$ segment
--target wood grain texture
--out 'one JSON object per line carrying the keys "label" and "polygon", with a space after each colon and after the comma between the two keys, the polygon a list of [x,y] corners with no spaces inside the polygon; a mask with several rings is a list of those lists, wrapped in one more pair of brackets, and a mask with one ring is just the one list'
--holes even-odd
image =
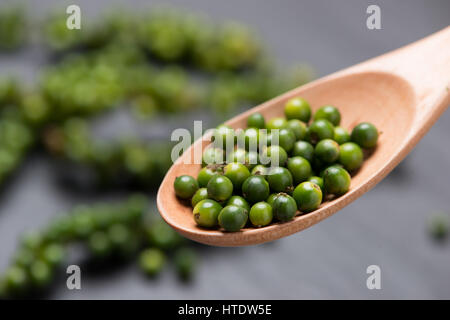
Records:
{"label": "wood grain texture", "polygon": [[197,227],[192,216],[192,210],[189,204],[181,202],[176,198],[173,188],[174,179],[179,175],[188,174],[196,177],[200,169],[200,165],[184,164],[187,157],[199,156],[200,146],[205,147],[209,144],[209,136],[204,136],[193,144],[190,149],[177,160],[164,178],[157,195],[157,206],[165,221],[184,236],[193,240],[207,244],[221,246],[236,246],[257,244],[281,238],[309,227],[330,216],[362,195],[385,177],[413,148],[447,107],[450,102],[450,26],[431,36],[405,47],[379,57],[338,72],[291,91],[243,113],[227,122],[233,128],[245,128],[247,117],[255,111],[261,112],[267,119],[282,115],[285,102],[294,96],[301,96],[308,100],[314,110],[324,104],[331,104],[338,107],[342,114],[342,126],[349,129],[361,121],[369,121],[375,124],[382,133],[377,147],[352,180],[350,191],[337,199],[323,203],[319,209],[311,213],[299,216],[287,223],[276,223],[263,228],[250,228],[234,233],[227,233],[217,230],[209,230]]}

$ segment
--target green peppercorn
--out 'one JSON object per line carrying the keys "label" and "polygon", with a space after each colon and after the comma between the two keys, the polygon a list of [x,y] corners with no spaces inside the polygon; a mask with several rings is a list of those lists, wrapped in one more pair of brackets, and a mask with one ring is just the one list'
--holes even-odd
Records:
{"label": "green peppercorn", "polygon": [[327,194],[333,194],[337,196],[343,195],[348,191],[350,187],[351,179],[350,174],[344,169],[338,166],[332,166],[325,169],[323,177],[324,184],[324,188]]}
{"label": "green peppercorn", "polygon": [[258,129],[251,127],[253,128],[248,128],[244,131],[245,147],[247,150],[251,150],[253,151],[257,150],[259,142],[259,134]]}
{"label": "green peppercorn", "polygon": [[269,120],[266,125],[266,128],[269,130],[279,129],[286,128],[287,124],[287,120],[284,118],[280,117],[276,117]]}
{"label": "green peppercorn", "polygon": [[298,207],[301,212],[309,212],[314,210],[318,208],[322,201],[322,193],[321,188],[316,184],[308,181],[300,184],[294,189],[293,196],[296,202]]}
{"label": "green peppercorn", "polygon": [[334,135],[334,127],[332,123],[325,119],[320,119],[315,121],[308,127],[307,132],[307,139],[313,144],[315,144],[322,140],[327,139],[333,139]]}
{"label": "green peppercorn", "polygon": [[252,169],[251,174],[252,175],[260,175],[266,178],[267,174],[269,170],[270,169],[262,165],[257,165]]}
{"label": "green peppercorn", "polygon": [[199,188],[197,180],[192,177],[188,175],[183,175],[175,178],[174,185],[176,196],[182,199],[190,199],[195,193],[198,189]]}
{"label": "green peppercorn", "polygon": [[319,186],[322,191],[323,194],[323,187],[324,187],[323,183],[323,179],[321,177],[315,176],[311,176],[308,180],[308,181],[313,183]]}
{"label": "green peppercorn", "polygon": [[[264,149],[262,157],[260,161],[264,165],[280,166],[284,166],[286,163],[288,159],[288,155],[286,151],[281,147],[277,145],[273,145],[268,147]],[[263,161],[267,161],[269,163],[264,163]]]}
{"label": "green peppercorn", "polygon": [[250,127],[254,128],[261,129],[265,128],[265,120],[263,115],[257,112],[252,114],[247,118],[247,125],[250,129]]}
{"label": "green peppercorn", "polygon": [[283,167],[274,167],[272,168],[271,168],[268,174],[267,178],[268,184],[269,182],[270,189],[276,192],[290,192],[292,188],[293,184],[293,178],[291,172],[287,169]]}
{"label": "green peppercorn", "polygon": [[199,202],[203,200],[208,199],[208,193],[207,188],[199,188],[194,195],[191,200],[192,207],[196,207],[194,206]]}
{"label": "green peppercorn", "polygon": [[248,153],[247,151],[246,163],[243,164],[250,170],[252,170],[259,162],[259,153],[256,151],[249,151]]}
{"label": "green peppercorn", "polygon": [[372,124],[367,122],[359,123],[352,131],[351,136],[351,141],[357,143],[360,147],[365,148],[371,148],[376,146],[378,138],[378,131],[376,127]]}
{"label": "green peppercorn", "polygon": [[247,212],[250,210],[250,207],[248,203],[243,197],[239,196],[235,195],[237,196],[233,196],[228,200],[226,205],[228,206],[232,205],[244,208]]}
{"label": "green peppercorn", "polygon": [[228,163],[224,168],[224,176],[225,176],[230,179],[233,185],[234,190],[240,190],[243,182],[250,176],[250,172],[246,166],[240,163]]}
{"label": "green peppercorn", "polygon": [[253,225],[257,227],[262,227],[268,225],[272,222],[273,217],[272,206],[266,202],[256,202],[251,208],[249,214],[249,218],[252,224]]}
{"label": "green peppercorn", "polygon": [[184,239],[166,223],[162,220],[157,221],[153,223],[145,229],[148,239],[150,245],[162,250],[171,250],[177,247]]}
{"label": "green peppercorn", "polygon": [[244,227],[248,219],[248,211],[241,207],[233,205],[229,205],[224,207],[219,214],[218,218],[218,222],[221,227],[226,231],[234,232],[238,231]]}
{"label": "green peppercorn", "polygon": [[356,144],[352,142],[348,142],[341,145],[340,148],[339,162],[343,165],[346,170],[351,171],[356,170],[360,168],[363,162],[363,153],[360,147]]}
{"label": "green peppercorn", "polygon": [[303,141],[297,141],[294,145],[292,152],[292,156],[300,156],[304,158],[311,164],[313,163],[314,157],[314,148],[309,142]]}
{"label": "green peppercorn", "polygon": [[217,172],[211,168],[207,166],[207,167],[202,168],[199,172],[197,179],[200,188],[201,187],[202,188],[207,186],[207,184],[209,181]]}
{"label": "green peppercorn", "polygon": [[214,146],[217,148],[221,148],[226,149],[229,145],[233,146],[235,141],[235,135],[234,130],[230,127],[226,125],[220,125],[214,130],[213,135]]}
{"label": "green peppercorn", "polygon": [[51,280],[53,275],[52,274],[51,267],[45,262],[41,260],[36,260],[38,261],[33,262],[30,267],[29,272],[30,279],[34,286],[41,287],[48,285],[49,284]]}
{"label": "green peppercorn", "polygon": [[281,146],[286,152],[290,152],[293,148],[296,141],[296,137],[294,133],[291,129],[287,128],[283,128],[279,130],[279,146]]}
{"label": "green peppercorn", "polygon": [[129,228],[125,225],[121,223],[116,223],[112,225],[107,229],[107,234],[109,241],[114,249],[122,249],[127,246],[128,243],[131,242],[131,236]]}
{"label": "green peppercorn", "polygon": [[105,232],[101,231],[97,231],[91,235],[88,239],[88,245],[89,249],[94,256],[99,257],[103,257],[107,256],[111,253],[112,249],[112,245],[108,236]]}
{"label": "green peppercorn", "polygon": [[205,166],[215,164],[222,164],[224,160],[224,153],[222,149],[218,148],[208,148],[203,152],[202,159],[202,165]]}
{"label": "green peppercorn", "polygon": [[333,139],[340,145],[350,141],[350,135],[347,130],[339,126],[336,126],[334,129],[334,137]]}
{"label": "green peppercorn", "polygon": [[233,183],[228,177],[220,175],[214,175],[210,180],[207,185],[208,197],[215,200],[220,202],[225,201],[230,198],[233,192]]}
{"label": "green peppercorn", "polygon": [[227,162],[236,162],[241,163],[245,165],[249,162],[248,153],[245,149],[240,148],[236,148],[238,149],[232,151],[228,156],[227,154]]}
{"label": "green peppercorn", "polygon": [[430,234],[434,239],[438,241],[442,241],[446,239],[448,236],[450,228],[450,219],[448,215],[449,214],[442,213],[438,213],[440,214],[435,214],[429,219],[428,226],[428,230]]}
{"label": "green peppercorn", "polygon": [[340,147],[339,146],[334,140],[329,139],[326,139],[319,141],[316,146],[314,152],[315,157],[324,164],[329,164],[334,162],[338,160],[339,158]]}
{"label": "green peppercorn", "polygon": [[302,121],[306,123],[309,122],[311,115],[311,109],[309,103],[305,100],[299,97],[298,97],[290,99],[286,104],[285,107],[285,115],[287,119],[297,119]]}
{"label": "green peppercorn", "polygon": [[142,251],[139,256],[139,265],[142,271],[144,271],[148,276],[153,277],[160,273],[163,269],[166,262],[166,258],[163,252],[156,248],[150,248]]}
{"label": "green peppercorn", "polygon": [[334,126],[338,126],[340,124],[341,116],[339,110],[335,107],[330,105],[326,105],[319,108],[314,115],[314,121],[321,119],[325,119],[331,122]]}
{"label": "green peppercorn", "polygon": [[270,190],[269,183],[261,176],[257,175],[255,176],[251,176],[245,180],[242,186],[242,193],[245,199],[251,203],[255,203],[257,202],[264,201],[269,195]]}
{"label": "green peppercorn", "polygon": [[22,267],[27,268],[32,264],[35,259],[35,250],[34,250],[27,248],[23,248],[23,247],[19,249],[19,250],[14,256],[13,260],[15,264]]}
{"label": "green peppercorn", "polygon": [[287,128],[291,129],[294,133],[296,137],[296,140],[301,140],[305,139],[307,130],[305,123],[297,119],[292,119],[287,122]]}
{"label": "green peppercorn", "polygon": [[188,280],[191,278],[196,266],[196,255],[193,249],[185,247],[186,248],[181,248],[176,251],[174,257],[174,261],[176,270],[179,276],[183,280]]}
{"label": "green peppercorn", "polygon": [[26,271],[23,267],[15,266],[11,266],[6,270],[5,275],[5,281],[7,290],[14,293],[18,293],[23,291],[25,290],[27,285],[28,285],[28,279]]}
{"label": "green peppercorn", "polygon": [[59,244],[53,243],[54,244],[49,244],[45,247],[44,248],[42,252],[42,256],[43,260],[49,264],[51,266],[57,266],[61,264],[65,256],[65,250],[63,246]]}
{"label": "green peppercorn", "polygon": [[305,158],[298,156],[290,158],[289,159],[287,165],[288,170],[289,170],[292,175],[294,183],[297,184],[307,180],[312,174],[312,169],[310,163]]}
{"label": "green peppercorn", "polygon": [[281,193],[274,199],[272,208],[273,210],[273,215],[280,221],[288,221],[293,219],[297,211],[297,205],[295,199],[290,196],[286,194],[282,193]]}
{"label": "green peppercorn", "polygon": [[217,202],[213,200],[207,199],[208,200],[203,200],[198,203],[194,208],[193,212],[194,218],[196,222],[199,226],[209,228],[214,227],[218,225],[218,218],[219,214],[223,207]]}

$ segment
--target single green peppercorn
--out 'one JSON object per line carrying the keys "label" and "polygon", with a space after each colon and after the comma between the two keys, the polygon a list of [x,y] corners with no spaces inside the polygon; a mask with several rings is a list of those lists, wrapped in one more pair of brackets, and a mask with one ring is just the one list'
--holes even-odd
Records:
{"label": "single green peppercorn", "polygon": [[437,241],[442,241],[447,238],[449,233],[450,227],[450,218],[448,214],[442,213],[437,213],[439,214],[435,214],[429,219],[428,224],[428,230],[431,236]]}
{"label": "single green peppercorn", "polygon": [[291,174],[292,174],[293,180],[296,185],[302,182],[307,180],[312,174],[312,169],[310,163],[305,158],[298,156],[294,157],[288,159],[287,167]]}
{"label": "single green peppercorn", "polygon": [[245,165],[249,162],[249,158],[248,153],[245,149],[239,148],[238,148],[234,150],[229,154],[227,156],[227,162],[236,162],[241,163]]}
{"label": "single green peppercorn", "polygon": [[333,139],[334,135],[334,127],[332,123],[325,119],[320,119],[315,121],[308,127],[307,132],[307,139],[313,144],[315,144],[322,140],[327,139]]}
{"label": "single green peppercorn", "polygon": [[268,184],[269,182],[270,189],[276,192],[290,192],[293,186],[293,178],[291,172],[287,169],[283,167],[272,167],[269,172],[267,178]]}
{"label": "single green peppercorn", "polygon": [[262,227],[268,225],[272,222],[273,218],[272,206],[266,202],[261,202],[255,203],[251,208],[249,214],[249,218],[252,224],[253,225],[257,227]]}
{"label": "single green peppercorn", "polygon": [[103,257],[107,256],[111,253],[112,249],[112,245],[108,236],[105,232],[101,231],[97,231],[91,235],[88,240],[88,246],[93,255],[97,257]]}
{"label": "single green peppercorn", "polygon": [[250,176],[250,172],[246,166],[240,163],[228,163],[224,168],[224,176],[225,176],[230,179],[233,185],[234,190],[240,190],[243,182]]}
{"label": "single green peppercorn", "polygon": [[194,218],[196,222],[199,226],[209,228],[214,227],[218,225],[218,218],[219,214],[223,207],[217,202],[213,200],[208,199],[200,201],[194,208],[193,211]]}
{"label": "single green peppercorn", "polygon": [[314,210],[318,208],[322,201],[322,189],[316,184],[308,181],[300,184],[294,189],[293,196],[296,202],[298,207],[301,212],[309,212]]}
{"label": "single green peppercorn", "polygon": [[200,188],[201,187],[202,188],[207,186],[207,184],[209,181],[217,172],[211,168],[207,166],[207,167],[202,168],[199,172],[197,179]]}
{"label": "single green peppercorn", "polygon": [[243,197],[235,195],[236,196],[233,196],[228,200],[226,205],[229,206],[229,205],[233,205],[244,208],[247,212],[250,210],[250,206],[249,204]]}
{"label": "single green peppercorn", "polygon": [[280,117],[276,117],[269,120],[266,125],[266,128],[269,130],[279,129],[286,128],[287,124],[287,120],[284,118]]}
{"label": "single green peppercorn", "polygon": [[53,243],[54,244],[49,244],[45,247],[44,248],[42,252],[42,256],[43,260],[49,264],[51,266],[57,266],[61,264],[65,256],[65,250],[63,246],[59,244]]}
{"label": "single green peppercorn", "polygon": [[159,221],[154,222],[148,227],[147,227],[145,231],[147,235],[149,244],[153,246],[162,250],[172,250],[178,246],[182,243],[183,239],[177,232],[166,223],[162,220],[157,220]]}
{"label": "single green peppercorn", "polygon": [[224,153],[222,149],[220,148],[208,148],[203,152],[202,159],[202,165],[205,166],[215,164],[222,164],[224,160]]}
{"label": "single green peppercorn", "polygon": [[257,202],[264,201],[269,195],[270,190],[269,183],[261,176],[257,175],[255,176],[251,176],[245,180],[242,186],[242,193],[245,199],[251,203],[255,203]]}
{"label": "single green peppercorn", "polygon": [[286,104],[285,107],[285,115],[288,120],[293,119],[297,119],[307,123],[309,122],[311,115],[311,109],[309,103],[305,100],[299,97],[298,97],[290,99]]}
{"label": "single green peppercorn", "polygon": [[195,193],[198,189],[199,188],[197,180],[192,177],[188,175],[184,175],[176,178],[174,182],[174,186],[175,192],[177,196],[178,197],[182,199],[190,199]]}
{"label": "single green peppercorn", "polygon": [[34,286],[41,287],[48,285],[50,282],[52,278],[52,272],[50,266],[45,262],[41,260],[36,260],[38,261],[33,262],[30,267],[29,272],[30,279]]}
{"label": "single green peppercorn", "polygon": [[323,179],[321,177],[315,176],[311,176],[308,180],[308,181],[313,183],[317,185],[321,188],[323,194],[323,187],[324,187],[323,183]]}
{"label": "single green peppercorn", "polygon": [[247,118],[247,125],[249,128],[251,127],[259,129],[261,129],[265,128],[265,120],[263,115],[257,112],[255,113],[254,113]]}
{"label": "single green peppercorn", "polygon": [[211,178],[207,185],[208,197],[215,200],[220,202],[225,201],[230,198],[233,192],[233,183],[228,177],[220,175],[216,175]]}
{"label": "single green peppercorn", "polygon": [[293,219],[297,211],[297,205],[295,199],[290,196],[286,194],[282,193],[281,193],[274,199],[272,208],[273,210],[273,215],[280,221],[288,221]]}
{"label": "single green peppercorn", "polygon": [[352,142],[348,142],[341,145],[340,148],[339,162],[343,165],[346,170],[351,171],[356,170],[360,168],[363,162],[363,153],[360,147],[356,144]]}
{"label": "single green peppercorn", "polygon": [[245,145],[246,150],[253,150],[253,151],[257,150],[259,142],[259,133],[258,129],[251,127],[253,128],[247,128],[244,133]]}
{"label": "single green peppercorn", "polygon": [[305,139],[307,130],[305,123],[300,120],[296,119],[292,119],[287,122],[287,128],[291,129],[294,133],[296,138],[296,140],[301,140]]}
{"label": "single green peppercorn", "polygon": [[208,193],[207,188],[201,188],[197,190],[197,191],[194,195],[191,200],[192,207],[196,207],[194,206],[199,202],[203,200],[208,199]]}
{"label": "single green peppercorn", "polygon": [[309,142],[303,141],[297,141],[294,145],[294,147],[292,151],[292,156],[300,156],[306,159],[311,164],[313,163],[314,157],[314,148]]}
{"label": "single green peppercorn", "polygon": [[234,130],[230,127],[226,125],[219,125],[213,132],[213,138],[212,136],[214,147],[219,148],[226,149],[228,145],[234,145],[236,137],[235,136]]}
{"label": "single green peppercorn", "polygon": [[278,145],[282,147],[286,152],[290,152],[293,148],[296,141],[296,137],[294,133],[291,129],[287,128],[283,128],[279,130],[279,143]]}
{"label": "single green peppercorn", "polygon": [[[277,145],[273,145],[275,146],[270,146],[264,149],[260,162],[264,165],[281,166],[285,165],[288,159],[288,155],[286,151],[281,147]],[[263,163],[266,162],[268,163]]]}
{"label": "single green peppercorn", "polygon": [[339,126],[336,126],[334,129],[334,137],[333,139],[340,145],[347,142],[350,142],[350,135],[347,130]]}
{"label": "single green peppercorn", "polygon": [[174,262],[176,270],[179,276],[183,280],[189,280],[192,276],[193,272],[195,271],[196,261],[196,255],[193,249],[186,247],[177,250],[174,255]]}
{"label": "single green peppercorn", "polygon": [[7,289],[7,290],[15,293],[20,292],[26,289],[26,287],[28,284],[28,279],[26,271],[23,267],[15,266],[11,266],[6,270],[5,275],[5,281]]}
{"label": "single green peppercorn", "polygon": [[339,110],[335,107],[330,105],[326,105],[319,108],[314,115],[314,121],[321,119],[325,119],[331,122],[334,126],[338,126],[340,124],[341,116]]}
{"label": "single green peppercorn", "polygon": [[338,160],[339,159],[339,155],[340,149],[339,144],[333,140],[329,139],[325,139],[320,141],[319,141],[316,146],[314,152],[315,157],[324,164],[329,164],[334,162]]}
{"label": "single green peppercorn", "polygon": [[153,277],[160,273],[163,269],[166,262],[166,258],[164,253],[160,250],[155,248],[150,248],[142,251],[139,256],[139,265],[142,271],[144,271],[148,276]]}
{"label": "single green peppercorn", "polygon": [[257,165],[252,169],[251,174],[252,175],[260,175],[266,178],[267,174],[269,170],[270,169],[262,165]]}
{"label": "single green peppercorn", "polygon": [[229,205],[224,207],[219,214],[218,219],[219,224],[223,229],[227,231],[234,232],[238,231],[244,227],[248,219],[248,211],[241,207],[233,205]]}
{"label": "single green peppercorn", "polygon": [[272,206],[273,206],[273,202],[278,195],[278,193],[272,193],[266,200],[266,202]]}
{"label": "single green peppercorn", "polygon": [[324,188],[327,194],[333,194],[339,196],[344,194],[348,191],[350,187],[351,179],[350,174],[344,169],[338,166],[329,166],[324,172],[323,178],[324,182]]}
{"label": "single green peppercorn", "polygon": [[359,123],[352,131],[351,136],[351,141],[357,143],[360,147],[365,148],[371,148],[376,146],[378,138],[378,131],[376,127],[372,124],[367,122]]}

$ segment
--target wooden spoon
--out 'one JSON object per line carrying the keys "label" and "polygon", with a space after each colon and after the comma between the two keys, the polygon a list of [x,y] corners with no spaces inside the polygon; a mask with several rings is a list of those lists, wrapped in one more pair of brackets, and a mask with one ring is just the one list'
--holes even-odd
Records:
{"label": "wooden spoon", "polygon": [[188,157],[201,156],[201,147],[206,147],[210,142],[210,136],[204,136],[193,144],[174,164],[166,175],[158,191],[157,200],[158,209],[166,222],[185,237],[205,244],[221,246],[237,246],[258,244],[284,237],[309,227],[328,217],[361,196],[379,182],[407,155],[444,111],[450,103],[450,26],[413,44],[338,72],[297,88],[247,111],[226,122],[232,128],[246,128],[246,118],[255,111],[262,113],[266,119],[283,115],[285,102],[291,98],[301,96],[310,102],[313,110],[325,104],[330,104],[338,107],[342,114],[342,126],[350,130],[359,122],[368,121],[374,123],[382,133],[379,138],[377,147],[352,179],[350,190],[345,195],[322,204],[316,211],[295,217],[291,222],[277,223],[261,228],[249,228],[233,233],[204,229],[197,226],[192,215],[192,208],[176,198],[173,186],[176,176],[187,174],[196,177],[202,166],[182,163]]}

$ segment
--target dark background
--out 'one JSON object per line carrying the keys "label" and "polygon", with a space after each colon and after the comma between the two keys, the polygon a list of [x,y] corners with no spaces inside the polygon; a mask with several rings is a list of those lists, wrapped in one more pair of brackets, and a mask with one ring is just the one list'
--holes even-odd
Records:
{"label": "dark background", "polygon": [[[426,222],[434,211],[450,211],[450,175],[447,170],[450,160],[450,111],[446,112],[403,163],[370,192],[327,220],[307,230],[276,242],[258,246],[241,248],[200,248],[201,260],[194,281],[184,285],[169,271],[154,281],[145,279],[133,264],[104,273],[82,275],[82,291],[68,291],[63,281],[50,293],[49,298],[120,299],[250,299],[393,298],[397,299],[412,298],[439,299],[450,298],[450,247],[434,244],[426,233]],[[151,1],[74,1],[41,0],[28,2],[32,16],[40,17],[50,9],[75,4],[81,5],[82,15],[94,16],[118,2],[125,8],[136,9],[164,3],[195,11],[203,12],[217,20],[236,20],[252,26],[260,33],[280,64],[285,65],[300,61],[313,65],[319,77],[407,44],[449,25],[450,2],[446,0],[420,0],[374,1],[351,0],[339,1],[249,0],[231,1],[205,0]],[[56,182],[51,163],[37,154],[27,162],[0,196],[0,270],[4,269],[14,251],[18,236],[21,232],[37,228],[53,217],[79,203],[99,200],[98,196],[69,193]],[[19,74],[31,83],[45,59],[41,49],[33,47],[13,55],[0,55],[0,72]],[[366,8],[370,3],[381,6],[382,30],[367,30],[366,25]],[[381,266],[382,290],[368,290],[366,286],[366,267],[373,264]],[[125,115],[115,114],[101,124],[105,131],[126,131],[131,126]],[[150,129],[156,133],[167,130],[163,125],[153,124]],[[120,198],[122,194],[106,194],[100,198]],[[190,126],[191,122],[180,120],[177,125]]]}

